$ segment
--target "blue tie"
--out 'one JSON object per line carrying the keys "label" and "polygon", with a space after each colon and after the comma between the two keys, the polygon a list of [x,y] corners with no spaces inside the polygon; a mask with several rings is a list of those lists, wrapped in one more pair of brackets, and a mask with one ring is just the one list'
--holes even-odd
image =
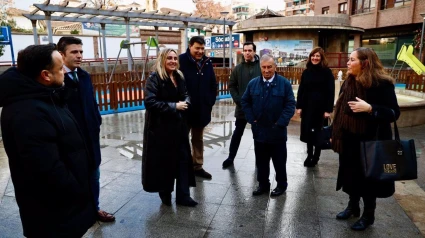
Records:
{"label": "blue tie", "polygon": [[266,86],[269,87],[270,86],[270,82],[268,81],[266,81]]}

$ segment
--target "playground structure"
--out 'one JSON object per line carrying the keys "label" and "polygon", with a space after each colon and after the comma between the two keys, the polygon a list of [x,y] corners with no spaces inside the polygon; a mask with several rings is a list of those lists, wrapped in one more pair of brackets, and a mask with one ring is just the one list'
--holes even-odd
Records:
{"label": "playground structure", "polygon": [[416,57],[413,53],[414,49],[412,45],[408,45],[404,44],[401,48],[397,56],[397,60],[394,65],[391,72],[391,76],[392,76],[397,80],[399,77],[400,72],[405,62],[410,67],[419,75],[420,75],[425,72],[425,67]]}

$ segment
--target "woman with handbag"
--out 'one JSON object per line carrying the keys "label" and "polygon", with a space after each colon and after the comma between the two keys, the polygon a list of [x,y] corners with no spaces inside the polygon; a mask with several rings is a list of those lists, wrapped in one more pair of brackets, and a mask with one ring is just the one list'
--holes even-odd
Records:
{"label": "woman with handbag", "polygon": [[186,206],[195,206],[199,204],[190,197],[190,193],[189,186],[196,186],[192,163],[186,117],[186,112],[190,104],[190,98],[187,91],[183,75],[178,68],[179,68],[177,51],[171,49],[163,49],[159,55],[155,67],[155,72],[151,74],[146,83],[146,96],[145,100],[146,112],[143,140],[142,169],[142,179],[143,189],[148,192],[158,192],[163,204],[171,207],[172,201],[172,192],[174,188],[174,181],[176,178],[176,204]]}
{"label": "woman with handbag", "polygon": [[395,190],[394,181],[378,181],[366,179],[362,166],[360,151],[360,145],[362,141],[392,139],[392,133],[390,123],[399,117],[400,113],[394,88],[394,80],[385,71],[382,64],[374,51],[368,48],[359,48],[351,53],[348,62],[347,78],[343,84],[335,108],[335,113],[333,122],[332,143],[333,150],[339,154],[339,169],[336,190],[341,189],[350,196],[347,208],[336,216],[337,219],[347,219],[352,216],[356,217],[360,216],[359,200],[363,198],[364,210],[361,218],[350,227],[354,230],[364,230],[374,223],[375,218],[376,198],[384,198],[392,196]]}
{"label": "woman with handbag", "polygon": [[307,68],[303,72],[298,90],[297,97],[296,113],[301,117],[301,127],[300,140],[307,143],[307,157],[304,162],[304,166],[309,167],[314,167],[319,160],[321,152],[319,144],[320,132],[324,124],[330,116],[331,112],[333,111],[335,90],[335,80],[331,70],[327,66],[327,61],[322,48],[316,46],[310,53],[306,66]]}

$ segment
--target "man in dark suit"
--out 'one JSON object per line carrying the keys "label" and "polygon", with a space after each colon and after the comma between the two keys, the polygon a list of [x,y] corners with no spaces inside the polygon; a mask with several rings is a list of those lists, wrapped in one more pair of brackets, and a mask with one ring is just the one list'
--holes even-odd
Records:
{"label": "man in dark suit", "polygon": [[216,79],[212,64],[210,59],[204,55],[205,47],[205,40],[200,36],[195,36],[190,39],[188,50],[179,56],[180,69],[184,75],[188,92],[191,98],[191,105],[188,111],[188,122],[191,132],[192,154],[195,175],[204,178],[211,179],[213,176],[202,168],[204,159],[203,154],[204,147],[203,138],[204,128],[208,125],[211,120],[211,116],[212,108],[216,101],[217,87]]}
{"label": "man in dark suit", "polygon": [[82,237],[95,222],[97,213],[92,198],[89,181],[94,165],[94,161],[89,155],[79,127],[66,106],[66,97],[63,84],[64,78],[62,57],[53,44],[46,45],[31,45],[18,53],[17,68],[12,67],[0,75],[0,107],[3,107],[1,118],[1,127],[4,146],[8,158],[12,181],[14,186],[16,199],[22,224],[24,236],[29,237]]}
{"label": "man in dark suit", "polygon": [[295,105],[296,103],[290,82],[285,78],[275,73],[276,67],[275,61],[271,55],[266,54],[261,57],[260,64],[262,75],[251,80],[249,83],[241,101],[243,110],[247,121],[251,124],[254,141],[254,147],[256,159],[258,188],[253,193],[254,196],[269,193],[270,189],[269,172],[270,174],[270,158],[272,159],[276,174],[277,187],[272,191],[271,196],[278,196],[283,194],[288,187],[286,169],[287,151],[286,147],[287,133],[287,127],[295,111]]}
{"label": "man in dark suit", "polygon": [[103,222],[111,222],[115,220],[114,216],[100,209],[99,208],[99,199],[100,183],[99,185],[100,172],[99,168],[101,161],[100,142],[99,140],[100,126],[102,122],[97,102],[94,96],[94,92],[93,87],[89,73],[80,68],[83,55],[82,43],[81,39],[74,37],[61,37],[58,43],[58,50],[61,54],[64,62],[65,76],[64,83],[70,94],[70,98],[68,102],[69,109],[76,119],[82,131],[87,145],[89,149],[89,154],[95,161],[95,168],[92,174],[91,180],[94,200],[98,210],[98,219]]}

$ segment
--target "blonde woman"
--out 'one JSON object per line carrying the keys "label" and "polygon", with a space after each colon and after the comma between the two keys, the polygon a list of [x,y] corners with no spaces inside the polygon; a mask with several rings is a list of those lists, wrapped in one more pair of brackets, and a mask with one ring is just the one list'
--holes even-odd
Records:
{"label": "blonde woman", "polygon": [[190,105],[190,99],[185,84],[183,74],[179,71],[178,56],[175,50],[171,49],[164,49],[159,54],[155,68],[155,72],[151,74],[147,81],[145,90],[146,94],[145,102],[146,112],[143,143],[142,168],[142,182],[144,190],[148,192],[158,192],[163,204],[171,206],[172,202],[172,198],[171,194],[174,187],[174,181],[176,178],[176,203],[185,206],[196,206],[197,204],[190,196],[189,186],[196,186],[193,170],[186,118],[186,112]]}

